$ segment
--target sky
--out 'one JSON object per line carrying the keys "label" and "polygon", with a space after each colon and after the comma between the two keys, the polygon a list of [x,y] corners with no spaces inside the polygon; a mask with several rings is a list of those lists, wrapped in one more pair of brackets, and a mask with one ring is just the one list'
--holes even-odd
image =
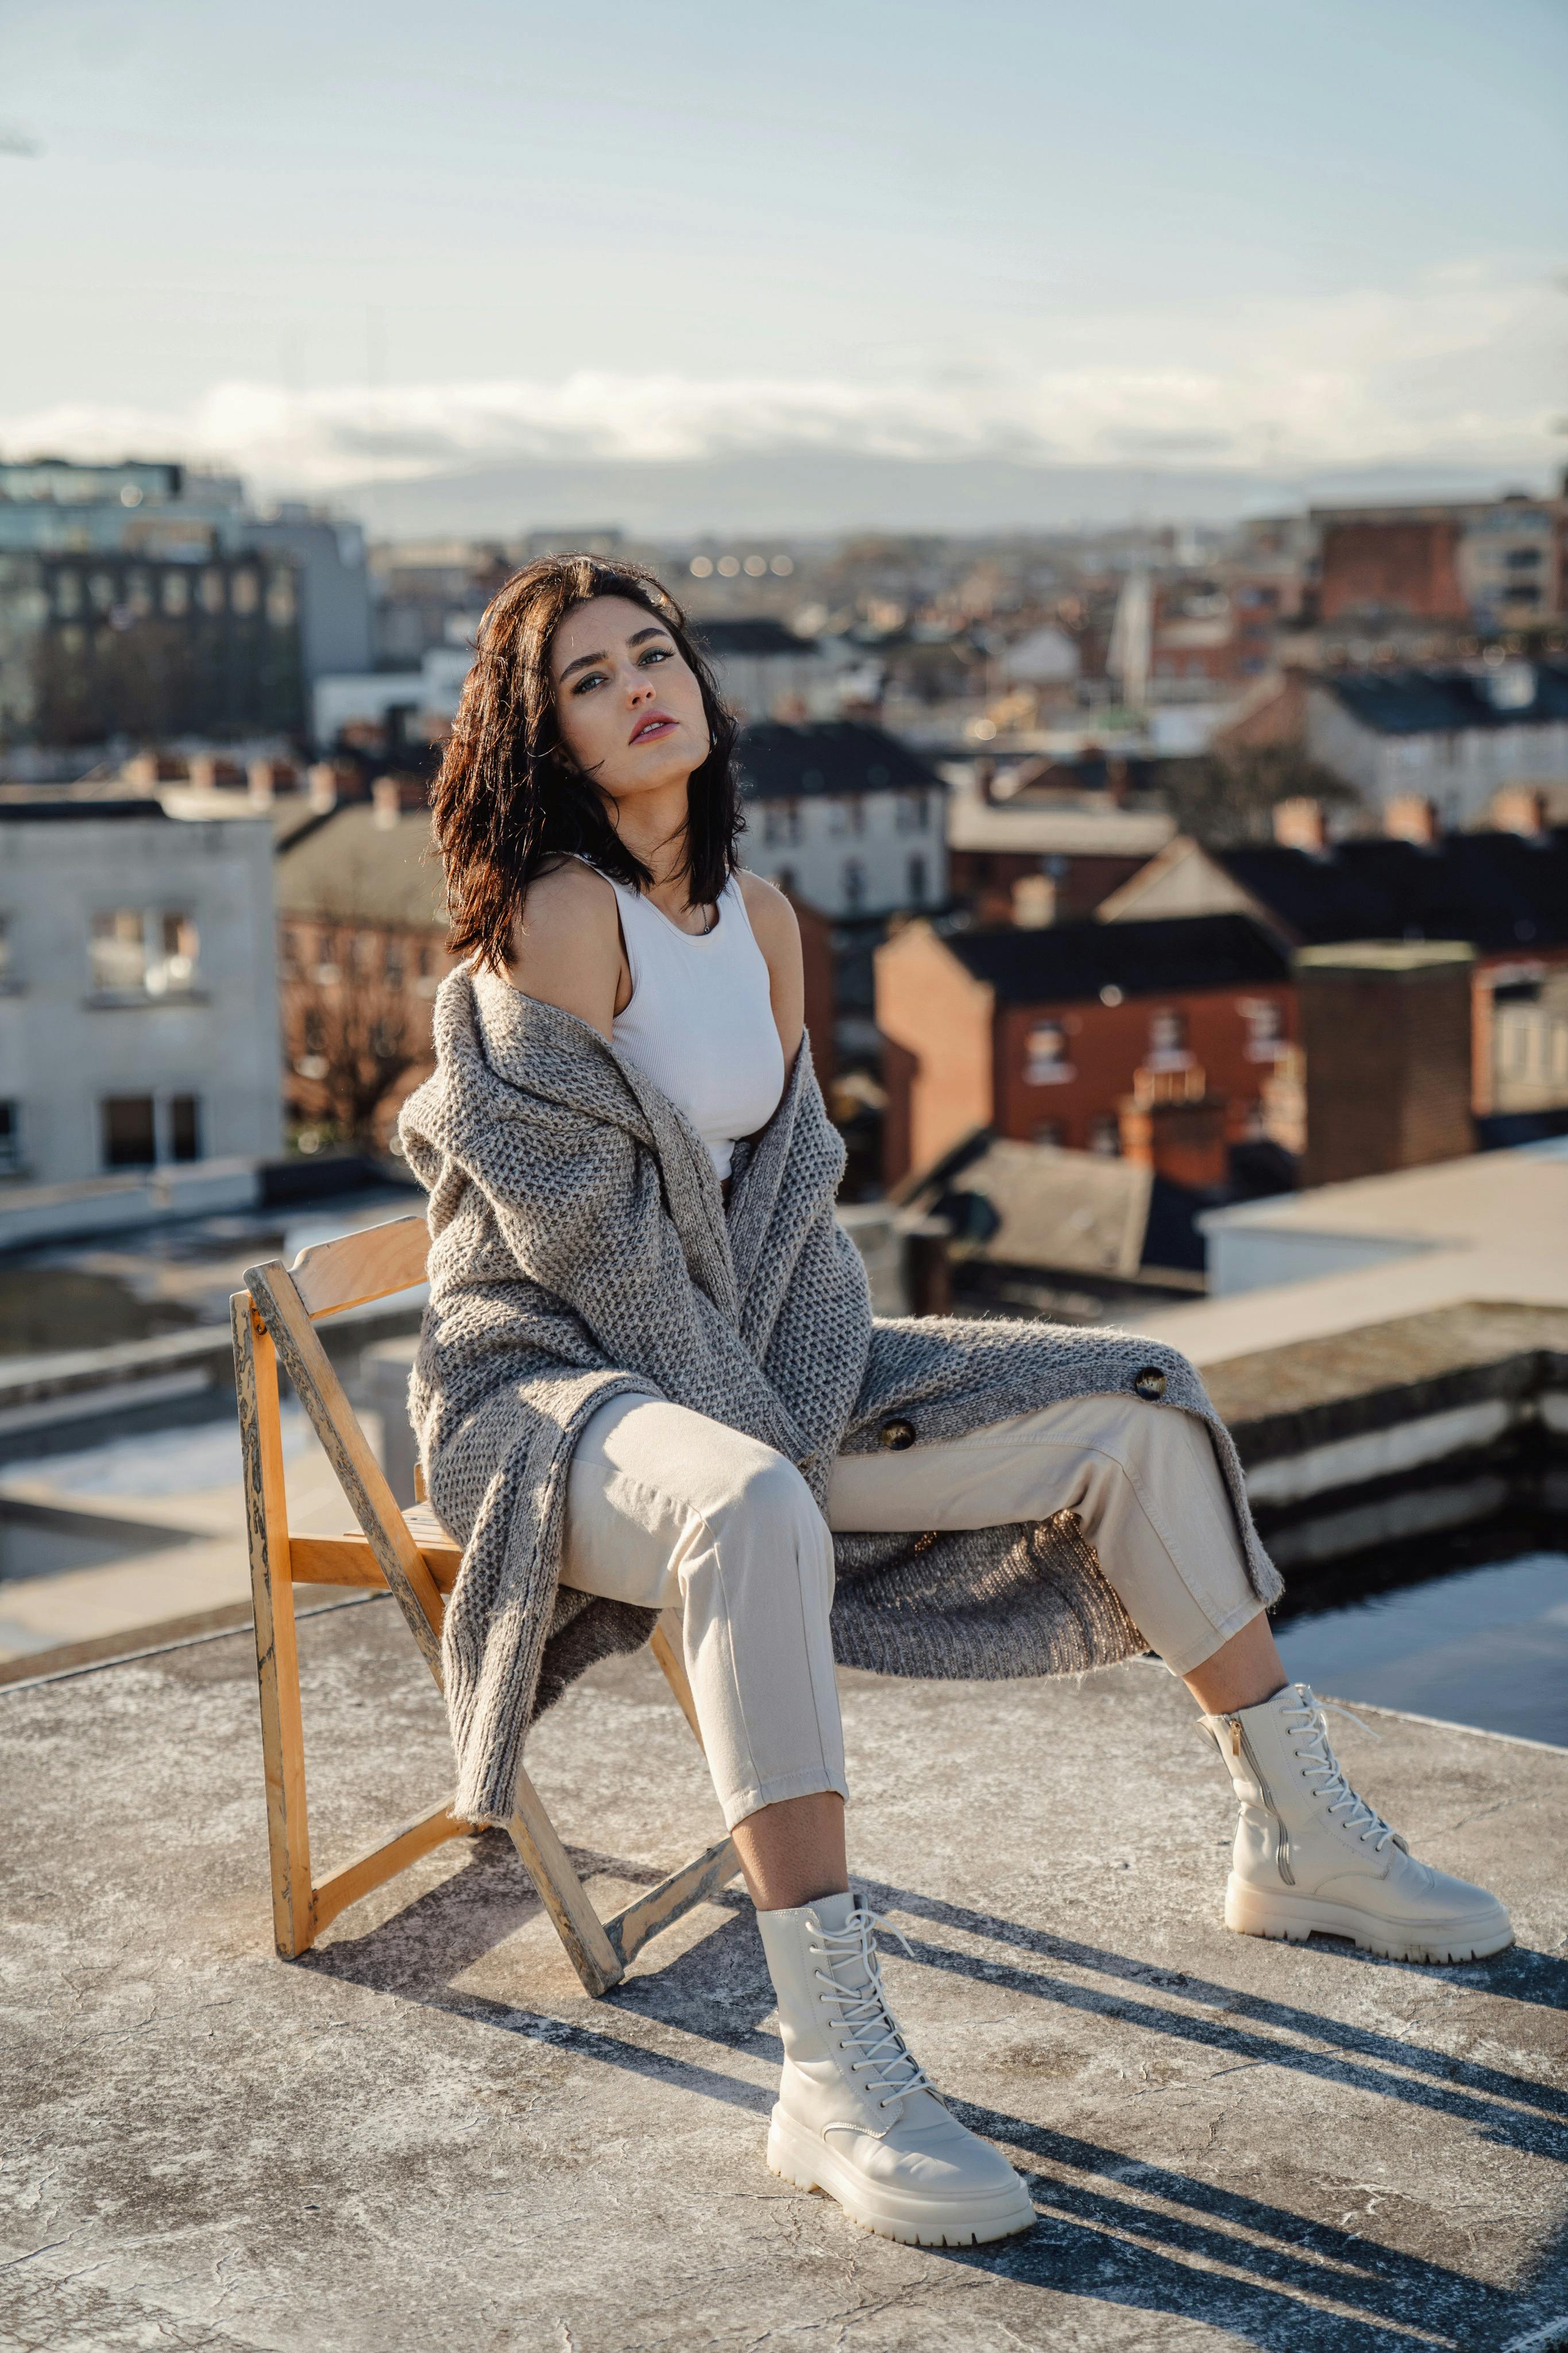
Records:
{"label": "sky", "polygon": [[442,8],[358,0],[0,0],[0,452],[115,457],[132,450],[241,468],[265,490],[331,496],[482,469],[704,469],[776,479],[781,461],[903,481],[986,466],[1152,480],[1546,482],[1568,446],[1568,9],[1555,0],[1009,0],[660,1],[447,0]]}

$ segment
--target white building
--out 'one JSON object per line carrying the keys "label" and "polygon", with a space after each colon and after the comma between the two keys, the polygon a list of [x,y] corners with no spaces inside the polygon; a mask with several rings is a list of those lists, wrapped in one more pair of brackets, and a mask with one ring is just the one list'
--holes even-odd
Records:
{"label": "white building", "polygon": [[1499,789],[1513,785],[1568,781],[1568,665],[1511,660],[1461,670],[1349,670],[1310,680],[1305,695],[1305,737],[1308,754],[1356,787],[1375,812],[1384,812],[1392,800],[1416,794],[1431,799],[1447,826],[1475,824]]}
{"label": "white building", "polygon": [[65,1183],[112,1171],[275,1153],[280,1148],[279,1047],[272,882],[273,829],[266,814],[183,821],[152,800],[60,799],[0,802],[0,1167],[39,1183]]}
{"label": "white building", "polygon": [[738,751],[748,825],[741,847],[742,863],[835,919],[941,906],[947,894],[943,783],[913,752],[877,726],[840,720],[795,726],[769,721],[743,729]]}

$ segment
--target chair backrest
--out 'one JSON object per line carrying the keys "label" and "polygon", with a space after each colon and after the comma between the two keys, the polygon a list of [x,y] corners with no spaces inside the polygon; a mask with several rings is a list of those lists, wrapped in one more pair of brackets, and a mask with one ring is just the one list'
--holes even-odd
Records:
{"label": "chair backrest", "polygon": [[412,1288],[426,1281],[429,1233],[424,1216],[409,1215],[308,1247],[300,1252],[288,1271],[311,1321]]}

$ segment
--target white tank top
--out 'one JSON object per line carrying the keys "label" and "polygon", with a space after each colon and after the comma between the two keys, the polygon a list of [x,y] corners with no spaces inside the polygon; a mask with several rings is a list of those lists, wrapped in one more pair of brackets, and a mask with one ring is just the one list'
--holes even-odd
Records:
{"label": "white tank top", "polygon": [[719,896],[715,926],[703,935],[685,933],[636,890],[608,877],[616,892],[633,992],[625,1009],[613,1017],[614,1045],[684,1113],[707,1147],[721,1181],[729,1176],[734,1142],[763,1126],[779,1104],[784,1083],[784,1053],[772,1010],[768,967],[752,933],[740,884],[732,874]]}

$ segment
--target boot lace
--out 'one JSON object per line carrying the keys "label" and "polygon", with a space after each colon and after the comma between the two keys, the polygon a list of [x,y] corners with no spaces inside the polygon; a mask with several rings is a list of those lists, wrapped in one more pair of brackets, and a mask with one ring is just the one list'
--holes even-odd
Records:
{"label": "boot lace", "polygon": [[1375,1737],[1380,1736],[1351,1710],[1318,1699],[1308,1685],[1298,1685],[1303,1699],[1284,1712],[1294,1732],[1307,1736],[1295,1740],[1294,1752],[1302,1764],[1313,1793],[1331,1817],[1342,1818],[1344,1827],[1357,1833],[1381,1853],[1392,1841],[1403,1844],[1394,1830],[1350,1786],[1335,1757],[1329,1737],[1325,1709],[1344,1716]]}
{"label": "boot lace", "polygon": [[[935,2093],[935,2086],[910,2052],[884,1994],[874,1930],[886,1926],[909,1953],[908,1941],[891,1922],[863,1906],[857,1906],[842,1930],[820,1929],[811,1949],[827,1967],[815,1970],[816,1981],[827,1989],[819,1998],[837,2010],[837,2022],[846,2047],[862,2054],[849,2063],[851,2073],[869,2070],[868,2091],[877,2094],[879,2108],[898,2105],[921,2091]],[[848,1964],[858,1964],[867,1973],[867,1982],[847,1987],[839,1983],[836,1971]]]}

